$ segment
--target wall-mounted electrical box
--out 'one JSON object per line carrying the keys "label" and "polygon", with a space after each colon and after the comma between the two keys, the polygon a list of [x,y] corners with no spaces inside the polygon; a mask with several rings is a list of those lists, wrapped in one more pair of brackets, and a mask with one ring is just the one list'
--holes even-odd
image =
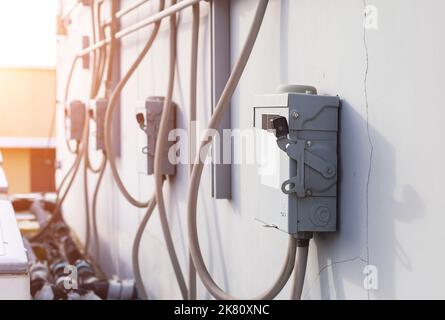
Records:
{"label": "wall-mounted electrical box", "polygon": [[[156,146],[164,104],[164,97],[150,97],[144,102],[145,112],[145,129],[147,137],[147,144],[145,148],[145,152],[147,156],[147,173],[150,175],[154,174],[154,162]],[[176,165],[169,160],[169,154],[176,141],[169,141],[165,147],[165,151],[163,165],[162,174],[167,175],[175,175],[176,171]],[[172,106],[173,110],[168,121],[168,131],[169,133],[176,128],[176,111],[177,107],[173,102]]]}
{"label": "wall-mounted electrical box", "polygon": [[0,200],[0,299],[15,300],[30,300],[30,282],[28,270],[28,262],[25,249],[23,243],[17,224],[12,204],[8,201]]}
{"label": "wall-mounted electrical box", "polygon": [[83,131],[85,122],[86,112],[86,107],[84,103],[78,100],[75,100],[70,103],[69,115],[70,117],[70,139],[72,140],[81,141],[83,136]]}
{"label": "wall-mounted electrical box", "polygon": [[96,146],[96,150],[105,150],[105,117],[108,104],[108,100],[104,98],[100,98],[91,102],[91,105],[95,115],[96,130],[95,131]]}
{"label": "wall-mounted electrical box", "polygon": [[60,15],[59,14],[56,18],[56,34],[59,36],[66,36],[68,32],[65,24],[65,19]]}
{"label": "wall-mounted electrical box", "polygon": [[[217,102],[220,98],[231,73],[231,41],[230,37],[231,23],[230,11],[231,5],[231,0],[220,0],[218,1],[210,1],[210,39],[212,63],[211,73],[212,101],[212,106],[215,107]],[[232,192],[231,188],[232,184],[232,167],[230,163],[215,162],[212,163],[212,196],[216,199],[232,199]],[[224,131],[232,128],[231,123],[231,112],[229,107],[223,116],[218,131],[221,138]],[[219,148],[212,148],[214,159],[224,159],[227,155],[222,143]]]}
{"label": "wall-mounted electrical box", "polygon": [[[315,88],[304,86],[288,86],[281,89],[279,94],[264,95],[257,98],[254,110],[255,128],[263,130],[263,145],[265,140],[267,148],[274,151],[269,154],[271,171],[267,174],[262,174],[261,181],[266,186],[281,189],[281,193],[287,196],[287,207],[281,203],[276,205],[274,210],[270,210],[258,216],[258,220],[291,234],[306,232],[331,232],[336,231],[337,219],[337,179],[338,175],[337,160],[338,114],[341,100],[336,96],[327,96],[317,95]],[[275,147],[271,144],[274,139]]]}
{"label": "wall-mounted electrical box", "polygon": [[[90,67],[90,55],[88,54],[82,56],[82,68],[88,70]],[[83,36],[82,39],[82,49],[85,49],[89,47],[90,45],[90,40],[89,36]]]}

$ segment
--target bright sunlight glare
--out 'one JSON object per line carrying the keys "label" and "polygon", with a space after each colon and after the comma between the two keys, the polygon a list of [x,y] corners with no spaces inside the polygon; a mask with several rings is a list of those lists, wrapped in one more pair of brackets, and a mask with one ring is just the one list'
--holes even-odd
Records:
{"label": "bright sunlight glare", "polygon": [[55,34],[56,20],[57,0],[0,0],[0,39],[1,43],[0,58],[0,67],[54,67],[56,62],[56,38]]}

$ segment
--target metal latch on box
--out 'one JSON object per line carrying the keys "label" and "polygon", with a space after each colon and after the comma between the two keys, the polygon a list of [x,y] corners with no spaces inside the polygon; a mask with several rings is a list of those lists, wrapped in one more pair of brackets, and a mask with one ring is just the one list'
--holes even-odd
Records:
{"label": "metal latch on box", "polygon": [[272,120],[272,126],[275,130],[277,138],[277,143],[280,149],[287,153],[289,157],[297,162],[297,175],[284,182],[282,185],[282,189],[283,193],[288,194],[296,193],[297,196],[303,198],[307,196],[312,196],[312,191],[305,186],[305,165],[307,165],[321,174],[324,178],[328,179],[333,178],[336,174],[336,170],[335,166],[309,150],[312,145],[311,141],[301,140],[293,141],[288,138],[289,128],[286,117],[278,117]]}
{"label": "metal latch on box", "polygon": [[[156,146],[160,129],[160,125],[163,112],[165,97],[149,97],[144,101],[145,117],[143,113],[139,113],[135,116],[140,127],[147,135],[147,145],[142,149],[143,153],[147,155],[147,172],[150,176],[154,174],[154,166],[156,150]],[[168,140],[163,156],[162,174],[171,176],[176,174],[176,165],[170,162],[168,154],[171,148],[174,147],[175,141]],[[167,122],[168,132],[170,132],[176,128],[176,115],[177,105],[172,102],[172,111]]]}

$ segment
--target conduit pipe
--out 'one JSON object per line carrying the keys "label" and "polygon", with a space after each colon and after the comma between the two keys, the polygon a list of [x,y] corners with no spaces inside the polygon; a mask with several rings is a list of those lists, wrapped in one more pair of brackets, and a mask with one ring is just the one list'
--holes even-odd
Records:
{"label": "conduit pipe", "polygon": [[[86,112],[85,124],[83,129],[82,140],[77,144],[76,149],[73,150],[68,139],[65,139],[69,152],[76,154],[75,161],[64,177],[57,191],[56,207],[50,220],[46,226],[40,230],[38,234],[32,238],[33,242],[42,238],[48,230],[50,225],[61,218],[61,207],[65,200],[72,186],[81,164],[83,158],[85,158],[85,168],[88,167],[87,151],[88,146],[89,126],[89,113]],[[65,89],[64,102],[64,107],[68,99],[70,86],[76,65],[80,57],[75,55],[71,65]],[[97,77],[96,66],[94,66],[93,71],[91,88],[90,92],[90,96],[95,95],[95,91],[98,86],[94,83],[99,80]],[[84,187],[87,217],[89,217],[89,207],[87,184],[87,176],[85,171],[84,173]],[[93,17],[92,23],[93,35],[94,38],[95,31],[94,10],[92,5],[92,9],[91,13]],[[89,240],[89,218],[87,220],[87,244]],[[67,110],[65,106],[64,118],[65,128],[66,130]],[[68,184],[64,192],[62,192],[64,185],[68,180]],[[95,59],[94,64],[97,62]]]}
{"label": "conduit pipe", "polygon": [[62,16],[62,20],[67,20],[71,15],[81,4],[81,2],[80,1],[76,1],[76,3],[75,3],[70,7],[69,8]]}
{"label": "conduit pipe", "polygon": [[[111,96],[107,110],[105,120],[105,143],[106,149],[110,162],[110,167],[116,182],[121,192],[128,201],[133,205],[140,208],[146,208],[151,202],[141,202],[132,197],[123,184],[118,173],[112,148],[111,141],[111,134],[112,116],[115,109],[115,103],[117,98],[132,75],[150,49],[157,36],[162,19],[155,23],[155,27],[149,40],[142,51],[125,76],[121,80]],[[174,247],[165,212],[161,208],[160,214],[163,231],[169,253],[172,263],[183,297],[187,299],[187,288],[185,282]],[[176,19],[172,14],[171,18],[171,48],[169,86],[169,92],[166,99],[170,101],[167,105],[171,105],[171,97],[173,89],[174,77],[174,70],[176,46]],[[162,184],[163,178],[161,175],[161,188],[157,190],[156,198],[161,197],[163,202],[162,191]],[[166,1],[160,1],[160,12],[171,11],[163,9]],[[167,126],[160,124],[161,129]],[[174,4],[170,8],[176,6]]]}
{"label": "conduit pipe", "polygon": [[[113,67],[116,45],[115,34],[117,23],[115,16],[116,8],[116,2],[112,1],[110,4],[110,16],[112,17],[110,27],[111,40],[109,48],[107,71],[107,74],[105,84],[105,98],[109,99],[111,93],[113,80]],[[95,248],[96,256],[99,260],[100,256],[100,245],[99,232],[97,220],[97,201],[100,188],[104,175],[107,166],[108,158],[106,151],[104,151],[98,179],[97,179],[93,195],[92,206],[92,219],[93,235],[95,243]]]}
{"label": "conduit pipe", "polygon": [[[68,75],[67,82],[66,82],[64,98],[63,104],[64,110],[64,123],[65,135],[67,135],[67,131],[68,125],[67,126],[68,114],[68,109],[66,105],[69,96],[69,92],[76,65],[80,58],[79,56],[75,56],[72,61]],[[78,146],[75,148],[72,147],[69,140],[65,137],[66,146],[70,153],[75,154],[77,153]]]}
{"label": "conduit pipe", "polygon": [[[194,127],[197,119],[196,115],[197,111],[197,83],[198,61],[199,36],[200,22],[200,4],[198,3],[192,6],[193,15],[192,30],[191,61],[190,66],[191,70],[190,83],[189,127],[189,144],[190,176],[193,169],[193,164],[196,148],[196,140]],[[189,287],[188,300],[196,300],[196,272],[191,255],[189,255]]]}
{"label": "conduit pipe", "polygon": [[[83,170],[83,191],[84,195],[85,217],[85,234],[86,232],[85,248],[86,256],[88,253],[90,242],[90,213],[89,202],[88,179],[89,155],[89,140],[90,132],[89,128],[90,122],[90,114],[87,109],[85,116],[85,122],[86,132],[83,141],[84,146],[83,155],[84,159]],[[89,98],[93,99],[96,93],[97,83],[99,81],[98,77],[97,64],[97,52],[95,51],[92,58],[93,62],[91,76],[90,93]],[[93,1],[90,8],[91,20],[92,39],[94,44],[96,41],[96,18],[95,13],[96,3]],[[99,53],[99,59],[101,58],[100,56],[102,49]]]}
{"label": "conduit pipe", "polygon": [[[136,1],[127,7],[117,12],[114,17],[118,19],[119,19],[135,10],[140,7],[146,3],[150,1],[151,0],[138,0],[140,1]],[[112,20],[112,18],[111,18],[107,20],[106,20],[104,24],[107,25],[111,24]]]}
{"label": "conduit pipe", "polygon": [[[65,176],[64,181],[69,181],[65,191],[62,192],[62,184],[58,190],[58,195],[56,205],[50,220],[46,226],[40,230],[38,234],[31,238],[31,241],[40,241],[45,236],[46,232],[50,229],[49,227],[55,222],[62,218],[61,209],[66,197],[72,186],[80,166],[85,145],[81,143],[79,150],[72,167]],[[87,126],[84,126],[83,138],[85,138],[86,130]]]}
{"label": "conduit pipe", "polygon": [[[94,191],[93,201],[97,201],[98,186],[102,179],[103,173],[100,171],[104,170],[104,163],[106,160],[106,155],[102,153],[102,158],[100,166],[97,169],[92,166],[89,156],[89,150],[90,132],[89,127],[91,117],[89,111],[86,114],[86,133],[84,139],[84,157],[83,180],[83,185],[85,208],[86,236],[85,247],[85,253],[88,255],[90,247],[91,237],[91,221],[88,176],[88,171],[95,173],[100,175]],[[96,59],[96,52],[94,52],[93,59],[92,77],[90,93],[90,99],[96,99],[98,96],[104,73],[104,67],[106,63],[106,48],[101,48]],[[105,36],[100,22],[102,2],[95,2],[91,7],[91,25],[93,42],[96,42],[96,32],[100,40]],[[96,241],[98,237],[97,232],[94,227],[97,227],[97,223],[93,220],[93,235]],[[115,6],[111,4],[110,9],[114,10]],[[96,220],[96,216],[92,219]],[[95,211],[93,215],[97,214]]]}
{"label": "conduit pipe", "polygon": [[[169,71],[167,91],[164,102],[156,146],[154,164],[154,172],[156,199],[158,209],[162,228],[169,255],[183,298],[187,300],[188,294],[188,289],[179,262],[175,249],[168,222],[163,193],[163,180],[164,178],[162,173],[165,151],[169,133],[168,122],[173,109],[172,100],[174,86],[176,59],[177,30],[176,27],[176,15],[171,15],[170,18]],[[177,0],[172,0],[172,5],[173,7]]]}
{"label": "conduit pipe", "polygon": [[[124,185],[118,171],[112,144],[112,135],[111,135],[114,112],[116,108],[116,102],[125,86],[144,58],[151,48],[158,34],[162,19],[156,22],[149,39],[137,58],[124,76],[117,85],[110,98],[107,108],[105,118],[105,129],[104,140],[106,153],[109,159],[110,168],[114,179],[119,189],[128,202],[134,206],[140,208],[145,208],[149,205],[149,201],[140,201],[134,198],[129,192]],[[165,6],[165,0],[160,0],[159,6],[159,10],[161,13]]]}
{"label": "conduit pipe", "polygon": [[300,240],[305,242],[302,246],[300,242],[298,245],[294,273],[294,281],[292,287],[291,296],[291,300],[301,300],[305,277],[307,264],[309,244],[309,240]]}
{"label": "conduit pipe", "polygon": [[[208,146],[212,140],[224,114],[228,107],[231,98],[238,84],[254,46],[268,5],[269,0],[260,0],[258,6],[253,23],[250,30],[246,41],[240,55],[230,76],[222,95],[218,102],[209,124],[206,137],[209,138],[202,141],[198,152],[196,158],[192,173],[190,187],[188,195],[188,230],[190,251],[197,271],[204,285],[215,298],[225,300],[232,300],[236,298],[226,292],[218,286],[210,274],[206,266],[200,249],[197,226],[197,202],[200,180],[202,175],[204,164],[201,158],[208,153]],[[282,270],[271,288],[261,295],[255,298],[267,300],[272,299],[282,290],[291,276],[295,261],[296,239],[290,235],[287,256]]]}
{"label": "conduit pipe", "polygon": [[[111,96],[105,119],[105,142],[107,153],[110,159],[110,166],[116,181],[121,191],[130,202],[137,207],[144,207],[149,206],[146,216],[140,227],[135,239],[133,250],[133,267],[137,282],[143,297],[147,299],[147,294],[143,285],[142,278],[140,274],[138,251],[142,234],[156,204],[153,200],[146,203],[139,202],[130,195],[123,185],[116,169],[114,156],[111,146],[111,127],[113,111],[116,98],[122,90],[151,47],[156,37],[160,27],[161,19],[156,24],[151,36],[148,42],[130,69],[118,85]],[[176,254],[165,211],[161,207],[160,213],[162,228],[175,274],[179,284],[182,296],[187,299],[187,289],[183,275]],[[170,66],[168,92],[165,105],[171,106],[172,95],[173,91],[175,65],[176,57],[176,16],[170,15]],[[162,198],[162,186],[164,178],[161,174],[161,188],[157,190],[155,199]],[[160,13],[162,11],[166,1],[161,1]],[[168,114],[168,110],[164,110],[163,114]],[[161,123],[161,129],[167,127]],[[155,169],[155,174],[160,171]],[[172,5],[175,6],[175,0]]]}
{"label": "conduit pipe", "polygon": [[[167,17],[175,14],[182,10],[195,4],[206,0],[184,0],[171,6],[164,10],[126,28],[116,33],[116,39],[120,39],[137,31],[143,28],[147,27],[160,21]],[[80,57],[87,55],[94,51],[99,49],[104,46],[110,43],[111,39],[110,37],[98,42],[93,45],[78,52],[77,56]]]}
{"label": "conduit pipe", "polygon": [[133,243],[132,254],[132,259],[133,271],[135,279],[136,286],[138,290],[140,296],[142,300],[148,300],[149,297],[145,288],[141,272],[140,265],[139,252],[143,234],[156,206],[156,198],[157,197],[153,196],[147,209],[146,213],[143,218],[139,226]]}

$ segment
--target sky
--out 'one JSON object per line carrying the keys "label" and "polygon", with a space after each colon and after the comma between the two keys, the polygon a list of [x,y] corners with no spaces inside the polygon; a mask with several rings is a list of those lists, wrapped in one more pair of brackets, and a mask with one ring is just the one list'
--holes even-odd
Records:
{"label": "sky", "polygon": [[0,0],[0,67],[54,67],[56,62],[56,34],[55,36],[56,24],[57,0]]}

